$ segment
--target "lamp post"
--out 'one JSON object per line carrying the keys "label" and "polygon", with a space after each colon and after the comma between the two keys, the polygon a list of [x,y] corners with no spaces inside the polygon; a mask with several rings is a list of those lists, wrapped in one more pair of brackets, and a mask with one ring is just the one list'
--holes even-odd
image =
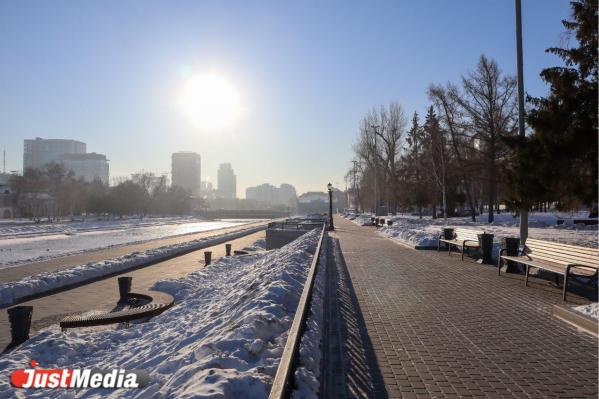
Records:
{"label": "lamp post", "polygon": [[333,187],[331,183],[328,183],[327,188],[328,188],[329,200],[329,229],[330,231],[334,230],[333,217],[333,201],[332,197],[333,191]]}
{"label": "lamp post", "polygon": [[[524,94],[523,71],[522,31],[521,4],[521,0],[515,0],[516,28],[517,65],[518,99],[518,128],[520,137],[525,137],[525,125]],[[528,235],[528,208],[524,202],[522,202],[520,210],[520,239],[522,244],[524,244]]]}
{"label": "lamp post", "polygon": [[374,203],[375,201],[374,213],[375,217],[378,213],[378,208],[379,204],[378,199],[378,156],[377,150],[378,152],[377,138],[379,125],[371,125],[371,127],[374,131],[374,161],[375,159],[374,168]]}

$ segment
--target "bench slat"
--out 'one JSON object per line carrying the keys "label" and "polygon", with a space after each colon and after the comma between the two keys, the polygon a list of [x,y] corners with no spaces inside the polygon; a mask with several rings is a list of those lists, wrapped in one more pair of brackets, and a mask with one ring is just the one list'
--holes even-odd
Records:
{"label": "bench slat", "polygon": [[537,246],[562,247],[563,249],[567,249],[574,252],[587,252],[591,254],[595,254],[599,253],[599,250],[595,248],[584,247],[568,244],[566,244],[550,241],[528,238],[525,245]]}

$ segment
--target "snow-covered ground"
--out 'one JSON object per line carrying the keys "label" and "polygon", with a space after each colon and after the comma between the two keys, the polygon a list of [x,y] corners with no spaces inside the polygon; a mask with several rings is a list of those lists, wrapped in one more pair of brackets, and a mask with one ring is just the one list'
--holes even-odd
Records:
{"label": "snow-covered ground", "polygon": [[214,230],[244,224],[252,221],[205,221],[195,218],[155,218],[143,220],[133,219],[60,224],[0,226],[0,268],[5,268],[36,260],[40,260],[97,249],[192,233]]}
{"label": "snow-covered ground", "polygon": [[574,307],[573,309],[590,317],[596,320],[599,320],[599,303],[595,302],[590,304]]}
{"label": "snow-covered ground", "polygon": [[251,227],[182,243],[169,245],[151,249],[141,252],[136,252],[116,258],[103,260],[98,262],[90,262],[84,265],[62,270],[29,276],[17,281],[5,283],[0,283],[0,305],[6,306],[23,297],[39,294],[74,284],[79,283],[123,270],[157,261],[192,250],[237,238],[250,233],[258,231],[263,227]]}
{"label": "snow-covered ground", "polygon": [[[64,333],[56,326],[46,329],[12,352],[0,358],[0,398],[26,397],[74,398],[119,397],[144,398],[266,398],[277,368],[303,287],[319,235],[319,231],[313,231],[278,250],[262,252],[254,256],[226,257],[208,267],[177,280],[164,280],[156,283],[153,288],[167,292],[175,297],[177,305],[146,323],[134,324],[127,328],[77,329]],[[147,388],[112,391],[97,389],[81,390],[39,390],[15,391],[9,384],[9,375],[14,369],[26,367],[31,359],[35,359],[44,368],[91,368],[110,369],[114,367],[147,370],[150,374],[151,383]]]}
{"label": "snow-covered ground", "polygon": [[[532,238],[553,241],[569,244],[596,248],[598,244],[598,231],[596,226],[572,225],[572,217],[568,218],[563,215],[550,213],[530,213],[529,218],[529,237]],[[392,238],[412,246],[425,247],[436,247],[439,234],[444,225],[443,219],[434,219],[427,217],[420,219],[416,216],[402,214],[397,216],[391,216],[387,218],[393,220],[393,225],[379,228],[380,232]],[[476,218],[478,222],[472,222],[469,217],[457,218],[448,218],[447,227],[468,228],[483,231],[487,233],[494,234],[497,242],[504,237],[519,237],[519,220],[508,213],[503,213],[495,216],[495,222],[491,224],[485,222],[486,214]],[[359,224],[365,224],[370,223],[371,214],[346,216]],[[565,220],[565,224],[557,225],[557,219]]]}

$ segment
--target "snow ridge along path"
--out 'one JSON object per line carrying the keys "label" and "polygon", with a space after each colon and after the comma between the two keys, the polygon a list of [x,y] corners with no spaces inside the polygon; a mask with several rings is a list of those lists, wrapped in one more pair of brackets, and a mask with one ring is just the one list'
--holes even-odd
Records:
{"label": "snow ridge along path", "polygon": [[99,397],[156,398],[266,398],[281,356],[319,237],[319,232],[315,230],[306,234],[283,248],[250,256],[223,258],[212,265],[180,279],[158,281],[153,288],[170,293],[177,300],[174,307],[145,323],[132,325],[123,329],[76,329],[63,334],[57,325],[44,330],[14,351],[0,358],[0,398],[13,398],[16,392],[9,384],[9,375],[14,370],[25,366],[33,358],[44,368],[92,368],[109,369],[114,367],[147,370],[150,375],[150,385],[143,389],[126,389],[111,391],[98,389],[80,390],[27,390],[27,397],[42,398],[74,397],[83,398]]}
{"label": "snow ridge along path", "polygon": [[143,252],[136,252],[123,256],[98,262],[92,262],[79,266],[50,273],[43,273],[21,279],[17,281],[5,283],[0,283],[0,307],[6,307],[18,301],[35,296],[109,275],[129,269],[143,266],[199,249],[256,232],[265,229],[267,226],[258,226],[178,244],[170,245],[148,250]]}

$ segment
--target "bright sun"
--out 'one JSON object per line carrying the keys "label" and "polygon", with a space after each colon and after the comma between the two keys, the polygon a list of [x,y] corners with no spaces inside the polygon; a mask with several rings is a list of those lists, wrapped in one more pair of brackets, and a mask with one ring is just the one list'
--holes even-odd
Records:
{"label": "bright sun", "polygon": [[216,74],[207,74],[205,75],[195,75],[190,77],[185,84],[182,91],[180,99],[180,104],[184,113],[197,128],[204,130],[212,131],[221,130],[233,126],[242,115],[243,109],[239,94],[234,86],[223,76]]}

